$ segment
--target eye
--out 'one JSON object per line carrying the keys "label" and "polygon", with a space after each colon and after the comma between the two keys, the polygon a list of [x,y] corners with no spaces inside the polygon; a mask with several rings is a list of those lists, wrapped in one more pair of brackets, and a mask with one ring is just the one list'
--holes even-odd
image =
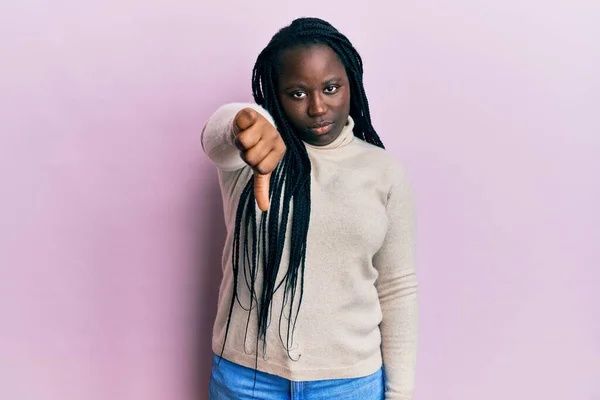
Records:
{"label": "eye", "polygon": [[297,91],[290,94],[293,99],[302,99],[306,97],[306,93],[302,91]]}
{"label": "eye", "polygon": [[339,86],[335,85],[330,85],[326,87],[325,90],[326,93],[331,94],[336,93],[339,88]]}

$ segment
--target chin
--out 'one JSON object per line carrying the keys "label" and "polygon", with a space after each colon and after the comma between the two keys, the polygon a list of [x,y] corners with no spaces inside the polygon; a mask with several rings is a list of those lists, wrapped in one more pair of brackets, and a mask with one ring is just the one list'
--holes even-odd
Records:
{"label": "chin", "polygon": [[313,145],[320,146],[324,146],[329,144],[336,140],[339,137],[340,133],[336,133],[332,131],[326,134],[320,135],[307,135],[303,140],[308,143]]}
{"label": "chin", "polygon": [[338,122],[334,122],[332,129],[325,133],[321,134],[317,134],[306,128],[300,129],[296,129],[297,136],[303,141],[309,144],[316,146],[323,146],[327,145],[331,143],[337,139],[341,133],[345,125]]}

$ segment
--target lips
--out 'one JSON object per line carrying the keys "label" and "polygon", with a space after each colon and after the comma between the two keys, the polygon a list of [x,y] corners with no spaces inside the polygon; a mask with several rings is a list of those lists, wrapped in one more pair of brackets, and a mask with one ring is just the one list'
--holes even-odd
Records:
{"label": "lips", "polygon": [[315,124],[308,129],[315,134],[320,135],[324,134],[330,131],[334,124],[333,122],[324,122],[316,124]]}

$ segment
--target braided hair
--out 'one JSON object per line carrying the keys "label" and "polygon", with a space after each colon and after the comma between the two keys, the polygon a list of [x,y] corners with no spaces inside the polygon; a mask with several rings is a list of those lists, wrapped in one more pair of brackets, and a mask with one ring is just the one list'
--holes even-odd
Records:
{"label": "braided hair", "polygon": [[[251,311],[257,308],[258,330],[256,341],[257,355],[259,339],[263,341],[263,354],[266,354],[266,334],[271,317],[271,304],[275,292],[283,286],[283,301],[279,321],[279,333],[280,339],[290,358],[293,335],[303,297],[307,237],[311,211],[311,163],[304,143],[295,133],[283,110],[277,95],[278,76],[282,51],[299,46],[324,45],[331,47],[345,67],[350,84],[350,115],[355,122],[354,135],[359,138],[378,147],[385,148],[371,123],[368,100],[363,86],[363,64],[360,55],[347,38],[329,23],[319,18],[299,18],[277,32],[259,55],[254,66],[252,77],[252,89],[255,102],[269,112],[287,148],[285,155],[271,175],[270,186],[270,209],[260,215],[260,223],[257,223],[257,214],[253,189],[253,177],[248,181],[241,194],[236,214],[233,247],[232,265],[234,278],[232,299],[230,305],[223,349],[226,342],[235,302],[248,312],[246,340]],[[291,235],[288,267],[281,281],[277,282],[286,235]],[[238,295],[238,284],[243,278],[250,292],[250,306],[243,306]],[[283,319],[288,320],[285,341],[282,333]],[[259,268],[262,274],[261,288],[256,288]]]}

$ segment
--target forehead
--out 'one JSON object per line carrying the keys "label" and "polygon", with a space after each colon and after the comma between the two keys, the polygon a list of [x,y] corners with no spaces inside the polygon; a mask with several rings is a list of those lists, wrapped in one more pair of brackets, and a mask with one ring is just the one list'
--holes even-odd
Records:
{"label": "forehead", "polygon": [[323,45],[303,45],[284,50],[281,55],[279,62],[280,62],[280,79],[285,81],[296,80],[300,80],[304,81],[328,79],[334,76],[340,78],[346,76],[345,68],[338,56],[329,46]]}

